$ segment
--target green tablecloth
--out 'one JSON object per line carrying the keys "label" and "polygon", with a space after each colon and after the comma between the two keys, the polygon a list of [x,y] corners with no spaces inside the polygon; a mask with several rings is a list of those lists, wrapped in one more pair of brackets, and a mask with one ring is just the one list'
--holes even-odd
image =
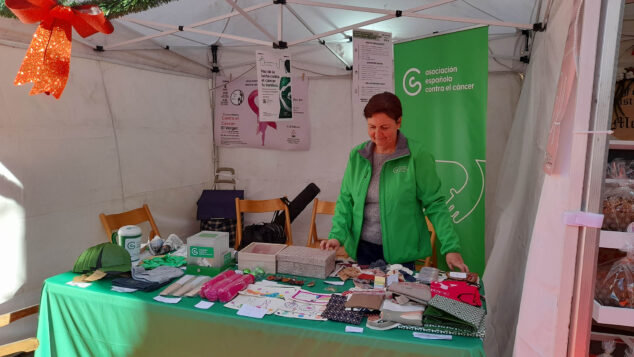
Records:
{"label": "green tablecloth", "polygon": [[[35,356],[214,356],[341,356],[352,357],[386,355],[395,356],[419,355],[424,356],[450,356],[455,357],[484,356],[482,341],[476,338],[455,337],[450,341],[433,341],[414,338],[411,331],[399,330],[377,331],[365,328],[362,334],[344,333],[346,324],[328,321],[311,321],[268,315],[261,319],[236,316],[236,310],[228,309],[218,302],[208,310],[201,310],[193,307],[201,298],[183,298],[178,304],[172,305],[153,301],[158,292],[117,293],[110,290],[111,284],[109,280],[99,281],[86,288],[66,285],[76,275],[70,272],[46,279],[43,287],[37,336],[40,344]],[[324,283],[320,282],[310,290],[324,292]]]}

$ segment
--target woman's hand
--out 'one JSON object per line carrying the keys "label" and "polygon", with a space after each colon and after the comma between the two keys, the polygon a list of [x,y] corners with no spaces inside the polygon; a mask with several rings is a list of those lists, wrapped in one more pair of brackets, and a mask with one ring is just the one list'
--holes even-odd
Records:
{"label": "woman's hand", "polygon": [[446,254],[446,261],[448,266],[450,270],[458,269],[462,272],[469,272],[469,270],[467,266],[464,262],[462,257],[460,253],[455,252],[451,252]]}
{"label": "woman's hand", "polygon": [[322,240],[320,243],[320,248],[323,250],[337,250],[340,246],[340,244],[338,240],[336,239],[330,239],[326,240]]}

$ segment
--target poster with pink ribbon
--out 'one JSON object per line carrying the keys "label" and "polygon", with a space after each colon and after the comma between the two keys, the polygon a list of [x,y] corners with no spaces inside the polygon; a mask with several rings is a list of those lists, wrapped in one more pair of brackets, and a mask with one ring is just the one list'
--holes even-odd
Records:
{"label": "poster with pink ribbon", "polygon": [[308,113],[308,81],[296,76],[292,80],[293,85],[292,92],[292,119],[281,122],[260,122],[258,104],[258,83],[257,78],[240,78],[230,81],[226,78],[218,77],[214,100],[215,107],[214,116],[214,138],[216,145],[226,147],[247,147],[282,150],[308,150],[310,146],[310,125]]}

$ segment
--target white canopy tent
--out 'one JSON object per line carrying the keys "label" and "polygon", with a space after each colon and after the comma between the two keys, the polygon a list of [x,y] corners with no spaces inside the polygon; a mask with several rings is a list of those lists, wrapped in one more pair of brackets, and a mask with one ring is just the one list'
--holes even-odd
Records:
{"label": "white canopy tent", "polygon": [[[71,73],[67,87],[59,102],[45,96],[28,97],[26,88],[13,86],[13,79],[35,27],[12,19],[0,18],[0,102],[4,110],[0,124],[0,205],[0,221],[13,258],[0,263],[4,271],[0,303],[0,313],[38,302],[41,283],[48,276],[67,271],[82,250],[106,239],[96,216],[101,212],[119,212],[148,203],[162,232],[176,233],[183,238],[199,230],[194,205],[202,189],[211,187],[215,167],[230,166],[237,170],[239,187],[245,189],[248,197],[257,199],[283,195],[294,196],[310,181],[321,187],[320,199],[336,200],[349,148],[367,138],[362,118],[352,118],[351,78],[349,69],[352,64],[351,28],[361,28],[391,32],[397,42],[489,24],[489,78],[487,142],[487,268],[485,275],[489,313],[485,348],[489,356],[507,356],[512,353],[522,291],[527,256],[539,203],[543,177],[541,162],[555,96],[568,25],[574,14],[571,1],[496,0],[386,1],[355,2],[288,0],[283,4],[255,1],[193,1],[172,2],[114,20],[115,33],[82,39],[74,33]],[[293,57],[293,71],[309,80],[309,113],[311,120],[311,149],[305,153],[241,148],[214,148],[212,130],[214,67],[225,77],[254,76],[255,49],[279,45],[285,41]],[[515,352],[530,354],[527,343],[536,351],[561,351],[567,341],[541,336],[539,341],[527,341],[524,332]],[[292,225],[296,244],[303,244],[308,234],[309,214],[302,213]],[[33,333],[35,322],[29,319],[0,338],[0,343]],[[538,21],[547,21],[548,30],[528,39],[519,32]],[[566,306],[532,306],[531,314],[555,314]],[[550,327],[567,325],[570,317],[560,313]],[[531,55],[528,69],[519,57]],[[216,64],[210,46],[218,46]],[[561,292],[555,289],[551,293],[556,299]]]}

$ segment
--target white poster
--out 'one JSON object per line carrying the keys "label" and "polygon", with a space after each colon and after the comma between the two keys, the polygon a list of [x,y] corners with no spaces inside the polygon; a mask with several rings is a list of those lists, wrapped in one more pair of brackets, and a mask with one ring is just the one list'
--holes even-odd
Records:
{"label": "white poster", "polygon": [[258,80],[254,78],[240,78],[229,82],[227,78],[218,77],[214,98],[215,109],[214,132],[214,138],[216,145],[226,147],[249,147],[285,150],[308,150],[310,146],[310,124],[308,114],[308,80],[303,80],[299,77],[293,78],[292,117],[284,121],[272,122],[265,122],[261,120],[258,97]]}
{"label": "white poster", "polygon": [[362,115],[362,110],[366,103],[373,95],[387,91],[394,93],[393,60],[393,46],[391,37],[391,33],[363,30],[353,30],[353,113],[355,118]]}
{"label": "white poster", "polygon": [[260,121],[267,122],[287,121],[292,119],[293,113],[292,109],[290,56],[288,52],[279,50],[271,51],[256,51],[256,66],[258,82],[260,117]]}

